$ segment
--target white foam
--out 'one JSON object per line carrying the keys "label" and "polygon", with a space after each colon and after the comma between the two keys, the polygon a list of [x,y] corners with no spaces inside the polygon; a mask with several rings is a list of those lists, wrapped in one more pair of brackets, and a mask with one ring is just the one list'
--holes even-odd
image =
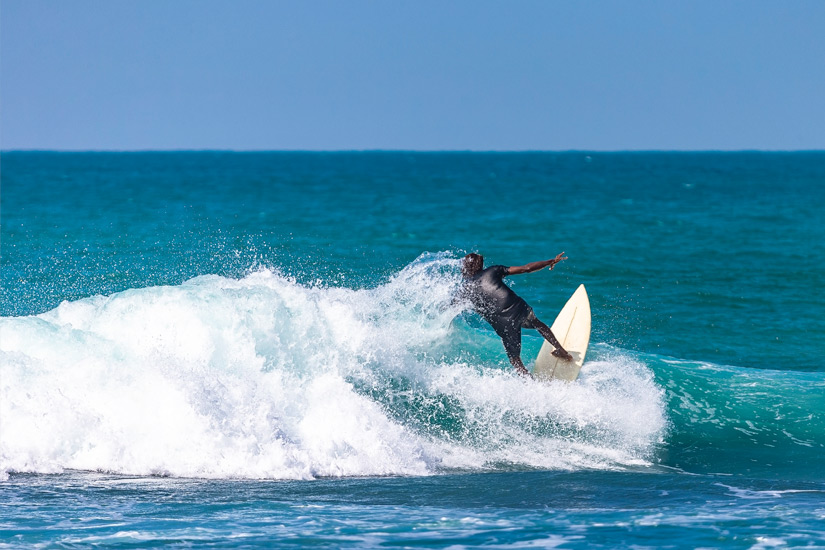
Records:
{"label": "white foam", "polygon": [[300,285],[274,271],[262,270],[237,280],[214,276],[199,277],[176,287],[153,287],[65,303],[41,316],[0,319],[0,472],[58,472],[68,468],[129,474],[290,479],[324,476],[424,475],[450,468],[491,468],[503,463],[542,468],[612,467],[645,462],[661,438],[665,424],[662,396],[644,367],[627,358],[589,363],[577,384],[527,382],[507,371],[466,361],[455,347],[456,327],[450,297],[458,281],[456,262],[442,255],[424,256],[377,288],[357,290]]}
{"label": "white foam", "polygon": [[789,494],[806,493],[823,493],[823,491],[815,489],[799,489],[777,490],[756,490],[737,487],[720,483],[713,484],[725,488],[727,488],[730,494],[738,498],[745,499],[777,499]]}

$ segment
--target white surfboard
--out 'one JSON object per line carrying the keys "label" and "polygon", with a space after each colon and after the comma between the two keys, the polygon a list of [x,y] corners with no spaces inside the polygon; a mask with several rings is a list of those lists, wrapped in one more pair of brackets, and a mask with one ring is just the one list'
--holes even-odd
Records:
{"label": "white surfboard", "polygon": [[572,361],[563,360],[552,355],[554,348],[549,342],[545,341],[536,359],[533,371],[534,378],[547,380],[554,379],[574,381],[578,376],[583,363],[589,342],[591,327],[591,313],[589,300],[584,285],[580,285],[562,309],[551,327],[552,332],[561,344],[573,357]]}

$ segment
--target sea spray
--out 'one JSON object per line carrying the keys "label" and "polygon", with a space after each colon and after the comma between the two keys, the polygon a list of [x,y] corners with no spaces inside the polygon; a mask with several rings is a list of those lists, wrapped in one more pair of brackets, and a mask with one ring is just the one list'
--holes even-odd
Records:
{"label": "sea spray", "polygon": [[[619,468],[651,461],[667,426],[662,392],[645,367],[627,356],[591,361],[577,383],[540,383],[520,378],[500,362],[497,337],[492,331],[468,325],[452,297],[460,279],[457,261],[448,254],[426,254],[374,288],[358,289],[300,284],[274,270],[262,269],[239,279],[203,275],[177,286],[150,287],[68,302],[42,315],[2,319],[2,398],[0,404],[0,468],[4,472],[57,472],[67,469],[189,477],[303,479],[330,476],[423,475],[452,470],[531,468]],[[463,347],[468,332],[495,351],[493,357]]]}

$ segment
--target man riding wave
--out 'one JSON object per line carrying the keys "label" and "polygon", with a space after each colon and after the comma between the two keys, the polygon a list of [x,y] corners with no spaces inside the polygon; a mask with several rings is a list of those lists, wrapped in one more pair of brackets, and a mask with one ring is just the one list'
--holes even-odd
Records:
{"label": "man riding wave", "polygon": [[466,255],[463,260],[462,267],[464,283],[460,291],[460,296],[469,300],[474,308],[494,329],[501,338],[510,362],[521,375],[530,376],[520,357],[521,345],[521,328],[534,328],[557,349],[551,353],[555,356],[567,360],[572,360],[572,356],[563,348],[547,325],[538,319],[530,306],[503,282],[505,276],[536,272],[548,266],[551,270],[558,262],[568,259],[561,252],[554,259],[529,263],[522,266],[512,266],[494,265],[485,269],[483,256],[473,253]]}

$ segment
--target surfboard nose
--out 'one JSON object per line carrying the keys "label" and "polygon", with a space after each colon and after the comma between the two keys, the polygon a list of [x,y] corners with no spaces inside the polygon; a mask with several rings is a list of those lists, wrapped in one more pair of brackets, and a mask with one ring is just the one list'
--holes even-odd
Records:
{"label": "surfboard nose", "polygon": [[551,328],[551,330],[562,346],[573,357],[572,361],[563,360],[552,355],[554,349],[552,345],[545,341],[536,359],[533,371],[535,377],[541,379],[560,379],[570,381],[576,380],[583,364],[589,342],[591,327],[591,313],[589,299],[585,288],[582,283],[576,290],[559,313]]}

